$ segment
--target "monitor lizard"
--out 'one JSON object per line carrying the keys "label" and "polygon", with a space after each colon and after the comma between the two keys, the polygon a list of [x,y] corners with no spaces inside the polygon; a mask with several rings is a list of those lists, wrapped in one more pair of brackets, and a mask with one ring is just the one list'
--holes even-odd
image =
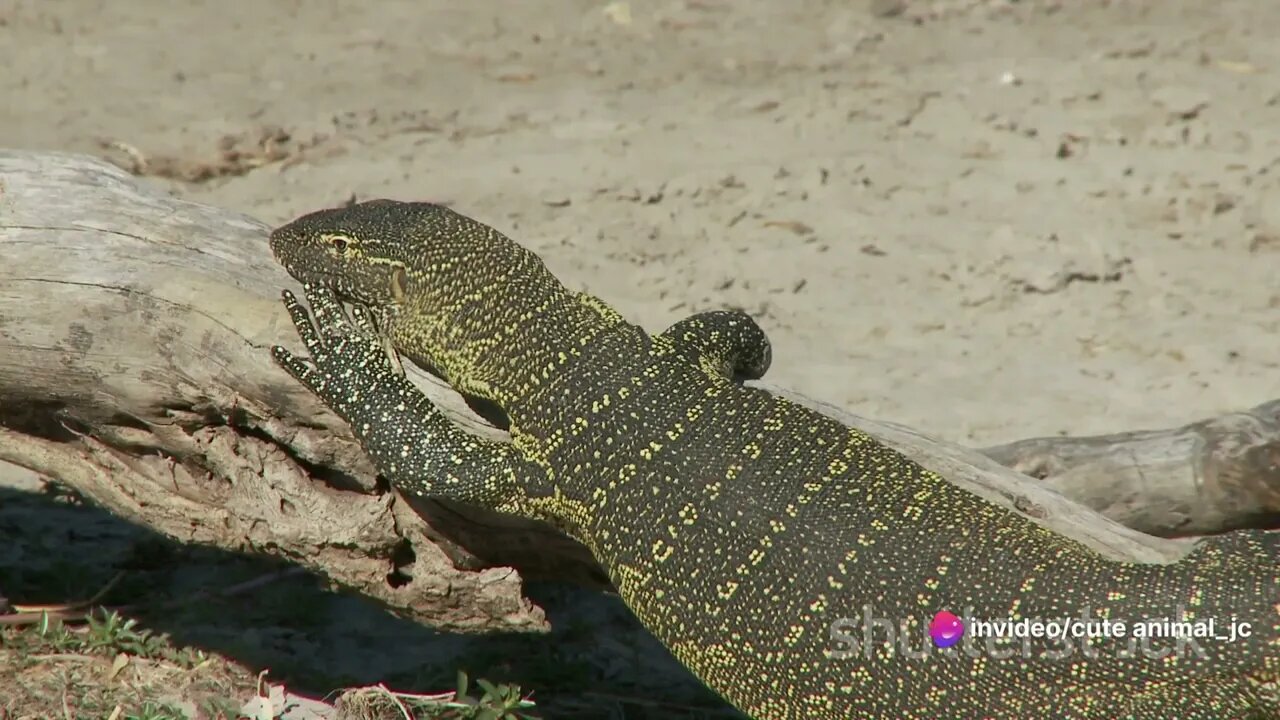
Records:
{"label": "monitor lizard", "polygon": [[[638,619],[704,683],[756,720],[979,718],[1029,720],[1220,720],[1275,717],[1280,660],[1280,596],[1276,563],[1280,532],[1240,531],[1206,539],[1181,561],[1165,565],[1118,562],[950,483],[863,432],[739,380],[763,376],[771,364],[770,342],[753,318],[734,310],[698,313],[653,336],[592,295],[567,289],[536,255],[488,226],[438,205],[377,200],[307,214],[270,233],[273,255],[305,288],[312,314],[287,290],[283,301],[311,360],[273,346],[275,360],[348,422],[380,473],[404,493],[448,498],[550,523],[587,545]],[[1126,638],[966,642],[944,650],[931,644],[924,629],[940,609],[985,621],[1090,618],[1130,626],[1156,618],[1217,623],[1221,634],[1233,618],[1251,623],[1249,635],[1234,642],[1150,640],[1146,650],[1125,658]],[[398,370],[387,344],[463,393],[495,403],[510,419],[511,443],[481,439],[457,427]]]}

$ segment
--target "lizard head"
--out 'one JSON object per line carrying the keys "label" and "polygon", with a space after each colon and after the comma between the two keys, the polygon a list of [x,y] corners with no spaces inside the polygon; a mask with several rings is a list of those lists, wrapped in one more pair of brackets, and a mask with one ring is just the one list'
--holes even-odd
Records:
{"label": "lizard head", "polygon": [[273,255],[298,282],[327,286],[344,300],[379,309],[402,304],[407,296],[411,279],[422,276],[424,270],[449,257],[458,258],[458,244],[475,236],[472,226],[484,227],[442,206],[427,203],[372,200],[343,207],[320,210],[302,216],[272,231],[269,241]]}

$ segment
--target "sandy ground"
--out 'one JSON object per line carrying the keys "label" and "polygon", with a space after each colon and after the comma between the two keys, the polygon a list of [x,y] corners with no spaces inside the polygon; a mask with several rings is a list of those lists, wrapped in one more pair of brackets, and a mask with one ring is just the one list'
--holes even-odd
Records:
{"label": "sandy ground", "polygon": [[0,1],[0,137],[5,145],[128,156],[100,145],[113,140],[180,167],[216,158],[224,135],[257,140],[267,127],[287,132],[288,158],[241,175],[175,185],[176,193],[276,222],[356,196],[446,201],[533,246],[570,285],[590,289],[655,331],[691,311],[733,304],[755,312],[776,344],[773,380],[864,414],[903,422],[954,440],[983,445],[1036,434],[1099,432],[1179,423],[1280,395],[1280,43],[1280,4],[1264,1],[933,3],[691,0],[658,3],[232,2],[22,2]]}
{"label": "sandy ground", "polygon": [[693,311],[731,305],[754,312],[775,343],[772,380],[865,415],[905,423],[950,440],[981,445],[1044,434],[1082,434],[1173,425],[1280,397],[1280,107],[1280,4],[1269,0],[1021,3],[692,0],[651,3],[555,2],[279,1],[0,2],[0,143],[15,147],[81,151],[139,164],[185,197],[246,212],[273,224],[353,197],[443,200],[530,245],[570,285],[591,290],[654,331]]}

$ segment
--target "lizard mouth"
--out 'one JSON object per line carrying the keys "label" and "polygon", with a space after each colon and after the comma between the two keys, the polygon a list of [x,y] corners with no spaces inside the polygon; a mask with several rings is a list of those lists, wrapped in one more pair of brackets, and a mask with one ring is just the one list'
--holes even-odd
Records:
{"label": "lizard mouth", "polygon": [[361,305],[371,310],[385,303],[381,299],[366,297],[367,293],[362,293],[360,283],[352,281],[351,279],[335,273],[317,272],[311,278],[304,281],[308,283],[326,288],[336,296],[339,301],[356,305]]}
{"label": "lizard mouth", "polygon": [[323,286],[337,293],[345,295],[346,291],[342,286],[347,284],[339,271],[326,267],[327,259],[325,251],[303,245],[291,231],[291,226],[287,225],[270,232],[269,245],[274,259],[299,283]]}
{"label": "lizard mouth", "polygon": [[337,274],[320,271],[311,273],[309,277],[301,281],[326,288],[337,296],[339,300],[346,302],[362,302],[356,294],[351,282]]}

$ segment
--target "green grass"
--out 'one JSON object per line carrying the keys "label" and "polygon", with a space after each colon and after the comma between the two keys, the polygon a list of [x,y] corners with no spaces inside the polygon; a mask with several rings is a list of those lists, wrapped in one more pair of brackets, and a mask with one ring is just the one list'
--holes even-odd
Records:
{"label": "green grass", "polygon": [[60,622],[45,613],[33,624],[4,626],[0,631],[0,687],[5,688],[0,705],[0,716],[61,718],[65,720],[95,719],[136,720],[184,720],[190,716],[179,707],[178,697],[204,709],[202,717],[231,720],[235,718],[234,699],[253,687],[253,677],[231,663],[211,657],[198,650],[176,646],[167,637],[139,627],[137,622],[114,613],[96,610],[75,621]]}
{"label": "green grass", "polygon": [[516,685],[496,685],[484,679],[476,680],[474,690],[466,673],[458,672],[455,691],[435,695],[394,693],[380,686],[353,690],[344,693],[336,705],[345,712],[360,718],[410,717],[437,720],[532,720],[538,716],[529,713],[534,709],[534,703],[526,698]]}
{"label": "green grass", "polygon": [[[35,624],[6,626],[0,632],[0,687],[18,688],[20,697],[6,698],[0,709],[16,716],[45,716],[50,698],[58,698],[58,714],[69,720],[84,718],[113,718],[117,720],[189,720],[190,714],[177,703],[147,699],[175,691],[174,675],[186,675],[182,696],[195,700],[198,716],[230,720],[238,717],[239,699],[248,701],[256,691],[251,673],[228,662],[211,657],[200,650],[175,646],[167,635],[153,633],[135,620],[110,611],[94,610],[77,623],[59,621],[45,612]],[[466,673],[458,672],[454,691],[433,695],[394,693],[381,686],[341,691],[335,704],[349,716],[369,719],[385,717],[449,720],[535,720],[534,705],[515,684],[495,684],[481,678],[472,682]],[[191,682],[205,669],[210,683]],[[87,667],[98,672],[76,672]]]}

